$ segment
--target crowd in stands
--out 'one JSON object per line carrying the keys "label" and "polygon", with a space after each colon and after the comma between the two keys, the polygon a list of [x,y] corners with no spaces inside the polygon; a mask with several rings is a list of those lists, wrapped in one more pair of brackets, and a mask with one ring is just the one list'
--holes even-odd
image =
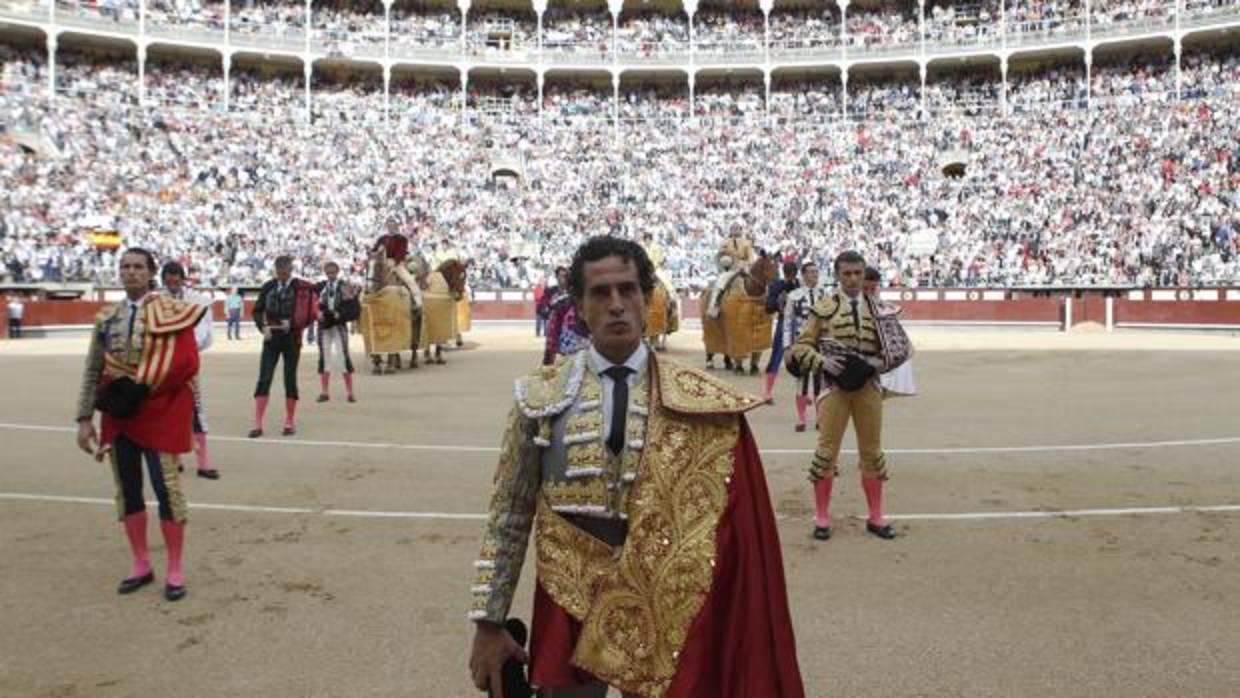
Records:
{"label": "crowd in stands", "polygon": [[[1026,34],[1047,37],[1086,30],[1085,3],[1081,0],[932,0],[925,5],[925,40],[936,44],[995,45],[1002,39],[1001,18],[1006,11],[1006,32],[1012,41]],[[314,0],[310,22],[316,47],[346,55],[380,48],[388,38],[387,21],[381,0]],[[397,3],[392,6],[390,40],[395,54],[453,50],[461,43],[460,13],[453,1],[433,5]],[[852,50],[910,46],[921,42],[921,19],[915,2],[851,5],[847,13],[847,44]],[[468,15],[465,46],[476,58],[511,52],[529,56],[538,43],[536,18],[531,7],[496,11],[474,8]],[[543,24],[543,45],[548,52],[607,56],[613,45],[612,18],[602,7],[592,11],[563,6],[547,8]],[[779,8],[770,15],[770,43],[775,54],[840,46],[840,8],[832,1],[813,7]],[[642,9],[635,12],[629,9],[619,17],[618,47],[624,54],[653,57],[688,53],[689,23],[687,15]],[[229,30],[241,41],[266,40],[293,42],[305,41],[306,5],[295,0],[232,2]],[[750,53],[763,50],[764,18],[757,10],[729,12],[705,8],[694,16],[694,33],[699,52],[705,54]],[[226,22],[225,3],[206,0],[148,0],[147,21],[150,33],[182,29],[222,33]],[[1090,3],[1090,20],[1095,34],[1134,23],[1165,23],[1175,12],[1174,0],[1099,0]],[[138,23],[138,0],[57,0],[58,11],[70,16],[89,16],[112,22]],[[1183,0],[1183,14],[1192,15],[1235,10],[1238,0]]]}
{"label": "crowd in stands", "polygon": [[[620,137],[608,126],[570,118],[608,111],[607,90],[587,86],[548,91],[543,127],[530,89],[470,84],[470,104],[509,102],[517,118],[505,125],[461,121],[459,86],[400,84],[392,96],[392,125],[368,115],[382,112],[382,98],[369,82],[323,81],[316,85],[314,121],[300,122],[305,80],[234,70],[231,113],[200,106],[220,89],[218,75],[191,65],[161,65],[149,74],[146,88],[159,96],[156,106],[137,108],[133,65],[70,60],[58,67],[60,97],[48,101],[41,52],[1,49],[0,123],[42,134],[55,152],[27,153],[10,144],[0,164],[0,275],[23,281],[83,280],[115,284],[115,251],[100,248],[87,232],[116,229],[126,245],[150,246],[164,259],[180,259],[206,284],[255,284],[266,277],[275,254],[291,252],[307,275],[331,258],[360,276],[367,247],[388,228],[404,231],[427,256],[451,246],[474,261],[470,280],[476,289],[531,286],[587,234],[655,235],[667,253],[668,271],[685,287],[702,287],[715,276],[714,254],[723,235],[738,225],[763,248],[785,256],[823,261],[844,248],[857,247],[880,268],[889,284],[977,285],[1240,284],[1240,61],[1235,53],[1185,57],[1182,91],[1204,101],[1170,99],[1168,73],[1153,59],[1095,65],[1093,83],[1108,96],[1089,110],[1037,105],[1046,98],[1079,93],[1084,75],[1063,65],[1013,81],[1009,98],[1024,107],[1005,119],[950,114],[921,124],[902,112],[920,99],[908,82],[849,85],[849,104],[864,103],[867,117],[859,121],[795,118],[838,108],[838,85],[777,84],[772,106],[789,118],[771,124],[710,118],[670,125],[645,117],[687,113],[687,95],[672,85],[622,91]],[[702,85],[698,111],[709,116],[761,110],[759,84]],[[940,155],[955,148],[968,153],[969,166],[961,179],[942,175]],[[496,153],[520,163],[520,184],[492,176]],[[915,252],[912,241],[935,241],[933,255]],[[936,84],[936,89],[970,93],[978,86]]]}

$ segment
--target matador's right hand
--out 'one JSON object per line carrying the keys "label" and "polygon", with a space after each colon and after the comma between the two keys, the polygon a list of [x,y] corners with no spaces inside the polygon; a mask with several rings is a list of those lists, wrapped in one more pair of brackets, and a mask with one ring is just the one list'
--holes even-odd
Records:
{"label": "matador's right hand", "polygon": [[96,453],[96,448],[98,436],[92,422],[94,421],[85,419],[79,422],[76,440],[79,449],[88,454],[94,456]]}
{"label": "matador's right hand", "polygon": [[507,630],[502,626],[487,622],[477,622],[470,662],[471,676],[476,687],[481,691],[489,691],[492,697],[503,698],[503,684],[502,673],[504,663],[511,658],[515,658],[524,663],[528,661],[528,656],[525,650],[517,644]]}

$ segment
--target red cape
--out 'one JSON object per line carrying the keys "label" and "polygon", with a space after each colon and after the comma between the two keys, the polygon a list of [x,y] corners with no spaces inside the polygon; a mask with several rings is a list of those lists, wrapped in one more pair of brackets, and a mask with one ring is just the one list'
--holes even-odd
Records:
{"label": "red cape", "polygon": [[[759,454],[745,419],[741,418],[742,427],[734,453],[734,473],[730,484],[728,501],[717,530],[715,576],[704,604],[692,624],[679,656],[676,674],[665,698],[803,698],[805,694],[800,676],[784,578],[780,544]],[[572,666],[571,659],[582,624],[554,602],[540,584],[536,586],[530,650],[530,682],[544,688],[562,688],[596,681],[593,676]]]}
{"label": "red cape", "polygon": [[193,327],[178,331],[174,336],[166,374],[143,403],[138,413],[128,419],[119,419],[104,413],[101,422],[101,443],[108,444],[119,434],[124,434],[142,447],[165,453],[185,453],[192,450],[193,397],[189,382],[198,372],[199,358]]}

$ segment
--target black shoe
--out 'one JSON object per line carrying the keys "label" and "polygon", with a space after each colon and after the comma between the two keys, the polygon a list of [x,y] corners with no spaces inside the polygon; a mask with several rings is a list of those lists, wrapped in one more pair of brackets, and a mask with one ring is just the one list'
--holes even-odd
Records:
{"label": "black shoe", "polygon": [[184,471],[184,465],[180,463],[178,463],[177,467],[178,473],[183,473]]}
{"label": "black shoe", "polygon": [[183,599],[187,593],[185,586],[181,585],[180,586],[168,584],[165,585],[164,595],[167,601],[174,602]]}
{"label": "black shoe", "polygon": [[155,578],[153,571],[139,577],[133,577],[122,580],[117,589],[117,593],[123,595],[132,593],[145,586],[154,582]]}
{"label": "black shoe", "polygon": [[263,436],[263,430],[259,428],[254,428],[248,432],[248,438],[259,438]]}
{"label": "black shoe", "polygon": [[891,525],[885,524],[880,526],[868,521],[866,522],[866,530],[871,534],[885,540],[890,540],[896,538],[896,533]]}
{"label": "black shoe", "polygon": [[813,537],[818,540],[826,540],[830,539],[832,532],[830,527],[815,526],[813,533]]}
{"label": "black shoe", "polygon": [[350,393],[347,398],[347,402],[350,403],[355,403],[357,402],[356,398],[352,395]]}
{"label": "black shoe", "polygon": [[220,479],[220,475],[217,469],[199,469],[197,472],[197,476],[204,479],[215,480]]}
{"label": "black shoe", "polygon": [[289,425],[283,426],[282,433],[283,436],[290,436],[295,434],[295,428]]}
{"label": "black shoe", "polygon": [[330,398],[328,394],[320,394],[316,401],[320,403],[328,402]]}

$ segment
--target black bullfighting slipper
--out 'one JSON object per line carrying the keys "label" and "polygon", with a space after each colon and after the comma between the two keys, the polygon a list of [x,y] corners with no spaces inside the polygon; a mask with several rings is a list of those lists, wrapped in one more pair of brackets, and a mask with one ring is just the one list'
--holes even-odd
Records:
{"label": "black bullfighting slipper", "polygon": [[217,469],[200,469],[196,471],[198,477],[211,480],[217,480],[221,477]]}
{"label": "black bullfighting slipper", "polygon": [[282,436],[290,436],[295,434],[295,428],[292,426],[285,425],[282,431]]}
{"label": "black bullfighting slipper", "polygon": [[866,526],[866,530],[871,534],[885,540],[890,540],[896,538],[896,533],[891,525],[887,524],[883,525],[877,525],[871,522],[867,521]]}
{"label": "black bullfighting slipper", "polygon": [[830,527],[815,526],[813,533],[813,537],[818,540],[826,540],[830,539],[832,532]]}
{"label": "black bullfighting slipper", "polygon": [[316,400],[316,402],[321,403],[328,402],[330,399],[329,395],[325,394],[320,394]]}
{"label": "black bullfighting slipper", "polygon": [[263,436],[263,430],[259,428],[254,428],[248,432],[248,438],[259,438]]}
{"label": "black bullfighting slipper", "polygon": [[348,403],[355,403],[357,402],[356,398],[352,395],[348,395],[347,400]]}
{"label": "black bullfighting slipper", "polygon": [[138,577],[125,578],[118,586],[117,593],[123,595],[132,593],[145,586],[154,582],[155,578],[153,571]]}
{"label": "black bullfighting slipper", "polygon": [[179,601],[185,597],[187,593],[185,586],[181,585],[180,586],[176,585],[166,584],[164,592],[165,599],[171,602]]}

